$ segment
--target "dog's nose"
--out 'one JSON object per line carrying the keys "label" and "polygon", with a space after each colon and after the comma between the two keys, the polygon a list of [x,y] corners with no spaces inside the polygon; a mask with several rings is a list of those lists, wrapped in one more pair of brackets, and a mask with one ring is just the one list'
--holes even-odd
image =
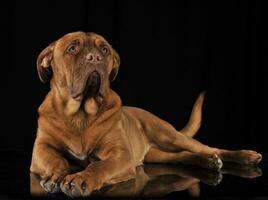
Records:
{"label": "dog's nose", "polygon": [[86,56],[87,61],[94,64],[97,63],[98,63],[102,62],[103,58],[99,53],[88,53]]}

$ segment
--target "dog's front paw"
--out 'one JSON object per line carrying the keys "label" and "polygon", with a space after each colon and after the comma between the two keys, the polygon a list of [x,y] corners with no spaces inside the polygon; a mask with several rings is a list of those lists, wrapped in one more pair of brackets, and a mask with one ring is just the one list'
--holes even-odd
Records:
{"label": "dog's front paw", "polygon": [[54,174],[48,175],[46,175],[42,176],[42,181],[41,179],[40,184],[45,191],[49,193],[57,193],[61,192],[60,186],[60,182],[61,182],[65,175],[66,174],[55,173]]}
{"label": "dog's front paw", "polygon": [[67,175],[61,183],[60,185],[62,192],[63,192],[67,195],[73,198],[75,197],[88,196],[90,195],[93,189],[91,182],[90,184],[91,178],[85,173],[81,172],[70,175]]}

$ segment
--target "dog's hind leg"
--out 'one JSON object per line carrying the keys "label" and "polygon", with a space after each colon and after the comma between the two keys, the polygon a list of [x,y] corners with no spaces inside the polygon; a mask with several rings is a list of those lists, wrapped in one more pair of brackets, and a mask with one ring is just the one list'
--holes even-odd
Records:
{"label": "dog's hind leg", "polygon": [[144,159],[145,162],[152,163],[180,163],[184,164],[197,165],[208,169],[219,170],[222,166],[222,162],[220,158],[215,154],[209,154],[193,153],[188,151],[174,152],[166,152],[154,147],[152,147],[146,155]]}
{"label": "dog's hind leg", "polygon": [[254,151],[248,150],[238,150],[234,151],[221,149],[216,148],[207,146],[192,138],[179,132],[167,130],[163,132],[157,136],[159,137],[155,138],[154,142],[161,150],[170,152],[177,152],[182,150],[189,151],[194,153],[211,154],[217,154],[223,161],[227,161],[234,162],[242,164],[256,164],[260,162],[262,158],[261,154],[258,153]]}
{"label": "dog's hind leg", "polygon": [[[193,107],[191,116],[188,123],[185,128],[180,131],[176,131],[168,126],[160,126],[161,123],[156,123],[158,128],[151,132],[150,136],[154,144],[156,144],[158,148],[164,151],[172,152],[176,152],[184,150],[189,151],[194,153],[211,154],[216,154],[224,161],[236,162],[242,164],[256,164],[260,162],[262,158],[261,154],[254,151],[246,150],[233,151],[220,149],[207,146],[192,138],[198,130],[201,124],[202,112],[201,113],[204,97],[204,93],[201,93],[197,99]],[[159,132],[156,134],[154,133]]]}

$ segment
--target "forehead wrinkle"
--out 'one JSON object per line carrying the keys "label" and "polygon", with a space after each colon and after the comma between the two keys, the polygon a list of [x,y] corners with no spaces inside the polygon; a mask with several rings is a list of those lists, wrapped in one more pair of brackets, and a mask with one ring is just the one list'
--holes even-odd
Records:
{"label": "forehead wrinkle", "polygon": [[111,47],[111,46],[103,37],[99,36],[95,38],[94,43],[95,46],[101,45],[105,45],[109,47],[110,49]]}
{"label": "forehead wrinkle", "polygon": [[55,50],[58,49],[60,49],[60,51],[64,52],[64,50],[61,50],[64,49],[69,45],[75,42],[75,41],[79,41],[83,46],[84,42],[84,38],[82,38],[78,36],[73,36],[71,37],[65,38],[61,38],[57,41],[56,42],[55,46]]}
{"label": "forehead wrinkle", "polygon": [[85,41],[85,45],[89,47],[90,48],[94,48],[99,47],[97,46],[101,43],[97,41],[102,41],[100,42],[104,41],[94,35],[91,35],[90,37],[89,35]]}

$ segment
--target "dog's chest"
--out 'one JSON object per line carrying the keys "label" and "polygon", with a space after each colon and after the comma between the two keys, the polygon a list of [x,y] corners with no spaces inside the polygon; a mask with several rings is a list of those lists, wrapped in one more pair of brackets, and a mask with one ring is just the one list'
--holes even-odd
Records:
{"label": "dog's chest", "polygon": [[78,154],[72,151],[73,150],[68,150],[69,154],[73,157],[81,161],[83,161],[87,159],[88,155],[87,153],[82,153]]}
{"label": "dog's chest", "polygon": [[85,163],[94,162],[99,160],[99,159],[95,154],[94,152],[86,153],[76,153],[73,151],[69,149],[68,152],[69,155],[67,156],[78,161]]}
{"label": "dog's chest", "polygon": [[93,158],[94,156],[95,151],[94,150],[96,146],[96,140],[92,136],[92,134],[90,139],[88,136],[88,132],[84,132],[84,133],[80,135],[76,134],[71,134],[72,132],[70,131],[68,143],[66,143],[67,148],[66,149],[67,156],[78,161],[90,161],[92,156]]}

